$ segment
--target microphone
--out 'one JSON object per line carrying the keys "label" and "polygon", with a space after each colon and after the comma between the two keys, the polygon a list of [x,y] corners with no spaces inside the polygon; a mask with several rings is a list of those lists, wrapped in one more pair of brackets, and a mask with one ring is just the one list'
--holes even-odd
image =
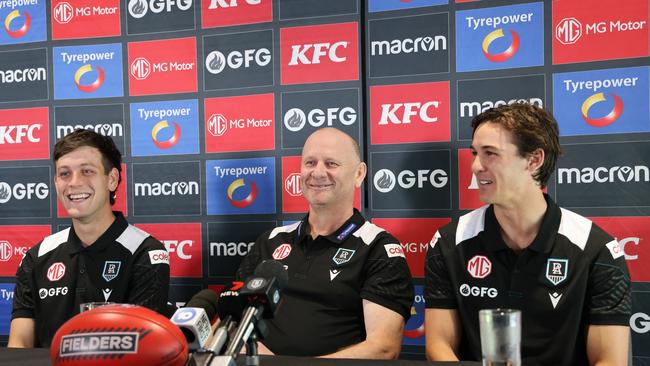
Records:
{"label": "microphone", "polygon": [[194,351],[203,348],[212,333],[211,325],[210,321],[216,313],[217,294],[211,290],[207,289],[201,291],[192,297],[185,306],[177,310],[171,318],[171,322],[180,328],[184,335],[188,343],[188,347],[190,351]]}

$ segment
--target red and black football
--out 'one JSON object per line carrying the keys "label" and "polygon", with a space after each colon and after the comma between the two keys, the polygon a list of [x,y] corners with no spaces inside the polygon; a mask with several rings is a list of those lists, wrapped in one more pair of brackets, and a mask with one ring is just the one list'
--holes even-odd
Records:
{"label": "red and black football", "polygon": [[119,304],[100,307],[79,314],[70,319],[59,328],[53,339],[50,351],[51,359],[54,365],[79,366],[137,365],[166,366],[184,365],[188,357],[188,345],[180,329],[163,316],[147,308],[134,305]]}

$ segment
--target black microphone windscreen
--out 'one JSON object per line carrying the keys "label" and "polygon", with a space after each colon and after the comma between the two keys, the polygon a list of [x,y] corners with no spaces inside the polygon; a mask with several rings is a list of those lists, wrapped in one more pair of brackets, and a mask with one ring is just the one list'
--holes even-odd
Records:
{"label": "black microphone windscreen", "polygon": [[215,291],[208,289],[204,289],[195,295],[186,303],[185,307],[192,307],[201,308],[205,310],[207,315],[210,320],[216,315],[217,311],[217,303],[219,297]]}
{"label": "black microphone windscreen", "polygon": [[254,272],[255,276],[266,278],[277,278],[280,289],[284,288],[288,283],[288,273],[286,269],[282,263],[278,261],[274,260],[264,260],[257,266]]}

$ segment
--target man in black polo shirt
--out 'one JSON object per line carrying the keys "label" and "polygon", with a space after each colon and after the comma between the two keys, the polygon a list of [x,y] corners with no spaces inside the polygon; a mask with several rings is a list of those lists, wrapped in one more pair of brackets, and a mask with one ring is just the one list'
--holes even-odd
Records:
{"label": "man in black polo shirt", "polygon": [[11,324],[8,347],[48,347],[57,329],[67,320],[79,312],[79,304],[87,302],[111,302],[139,304],[160,312],[166,309],[169,281],[169,257],[163,245],[145,232],[128,224],[122,214],[111,210],[111,206],[115,201],[115,193],[121,180],[121,155],[111,139],[88,130],[77,130],[58,141],[54,148],[55,182],[58,198],[72,219],[71,227],[47,237],[27,252],[17,272]]}
{"label": "man in black polo shirt", "polygon": [[474,156],[472,170],[479,184],[480,199],[490,205],[468,213],[439,230],[432,240],[427,253],[425,283],[425,320],[427,357],[432,360],[481,360],[481,349],[477,311],[489,308],[514,308],[522,311],[522,360],[524,365],[626,365],[629,342],[628,322],[631,311],[630,280],[623,253],[614,239],[586,218],[557,206],[543,190],[555,168],[556,161],[561,152],[558,127],[553,117],[541,108],[525,104],[516,104],[488,110],[474,119],[471,150]]}
{"label": "man in black polo shirt", "polygon": [[283,302],[274,318],[268,322],[269,334],[264,343],[272,353],[285,355],[316,356],[347,358],[395,358],[399,355],[404,324],[409,317],[414,294],[410,273],[399,241],[382,229],[368,222],[353,206],[355,188],[360,187],[366,175],[366,164],[361,162],[358,145],[350,136],[334,128],[326,128],[314,132],[307,140],[302,151],[301,168],[302,192],[309,204],[309,214],[298,223],[276,228],[261,235],[239,268],[237,275],[241,280],[249,277],[261,260],[272,259],[280,261],[287,267],[289,278],[288,286],[283,291]]}

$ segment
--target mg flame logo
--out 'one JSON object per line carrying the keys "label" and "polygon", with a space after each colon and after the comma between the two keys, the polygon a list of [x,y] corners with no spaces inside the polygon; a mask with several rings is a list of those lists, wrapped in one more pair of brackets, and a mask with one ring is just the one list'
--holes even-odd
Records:
{"label": "mg flame logo", "polygon": [[558,41],[563,44],[573,44],[577,42],[582,35],[582,24],[576,19],[571,17],[560,20],[556,26],[555,31],[555,36]]}
{"label": "mg flame logo", "polygon": [[151,71],[151,65],[149,61],[143,57],[138,57],[131,63],[130,70],[131,75],[138,80],[144,80],[150,75]]}
{"label": "mg flame logo", "polygon": [[623,102],[616,94],[610,93],[609,95],[614,99],[614,105],[611,110],[606,116],[599,118],[589,118],[589,110],[596,104],[606,101],[605,94],[601,92],[592,95],[586,99],[582,105],[581,110],[582,118],[590,125],[596,127],[604,127],[612,124],[621,116],[623,109]]}
{"label": "mg flame logo", "polygon": [[382,193],[386,193],[390,192],[394,188],[396,181],[395,176],[393,172],[387,169],[381,169],[375,173],[373,180],[374,185],[377,190]]}
{"label": "mg flame logo", "polygon": [[520,46],[520,38],[517,32],[513,30],[509,30],[511,37],[511,43],[509,47],[504,51],[499,53],[493,54],[490,53],[489,50],[490,45],[496,40],[506,36],[501,28],[491,32],[485,37],[483,41],[482,46],[483,53],[486,58],[492,62],[503,62],[510,59],[515,55],[518,50]]}
{"label": "mg flame logo", "polygon": [[217,74],[221,73],[224,69],[226,64],[226,58],[222,52],[218,51],[212,51],[206,58],[206,67],[208,71],[212,74]]}
{"label": "mg flame logo", "polygon": [[30,28],[31,22],[31,18],[28,12],[24,11],[23,12],[24,21],[23,26],[16,30],[12,31],[10,26],[13,21],[22,17],[19,10],[14,10],[6,16],[4,23],[5,30],[10,37],[15,38],[19,38],[23,36],[27,33]]}
{"label": "mg flame logo", "polygon": [[292,108],[285,113],[284,120],[284,124],[287,129],[292,132],[296,132],[301,130],[304,126],[306,122],[306,117],[303,111],[297,108]]}
{"label": "mg flame logo", "polygon": [[228,122],[227,118],[221,114],[212,114],[206,123],[208,124],[207,129],[211,135],[216,137],[223,136],[227,130]]}
{"label": "mg flame logo", "polygon": [[472,277],[481,279],[487,277],[491,272],[491,267],[492,265],[490,261],[486,256],[476,255],[468,262],[467,266],[467,270]]}
{"label": "mg flame logo", "polygon": [[60,24],[67,24],[73,19],[74,15],[74,9],[69,3],[65,2],[61,2],[55,6],[54,11],[54,19]]}

